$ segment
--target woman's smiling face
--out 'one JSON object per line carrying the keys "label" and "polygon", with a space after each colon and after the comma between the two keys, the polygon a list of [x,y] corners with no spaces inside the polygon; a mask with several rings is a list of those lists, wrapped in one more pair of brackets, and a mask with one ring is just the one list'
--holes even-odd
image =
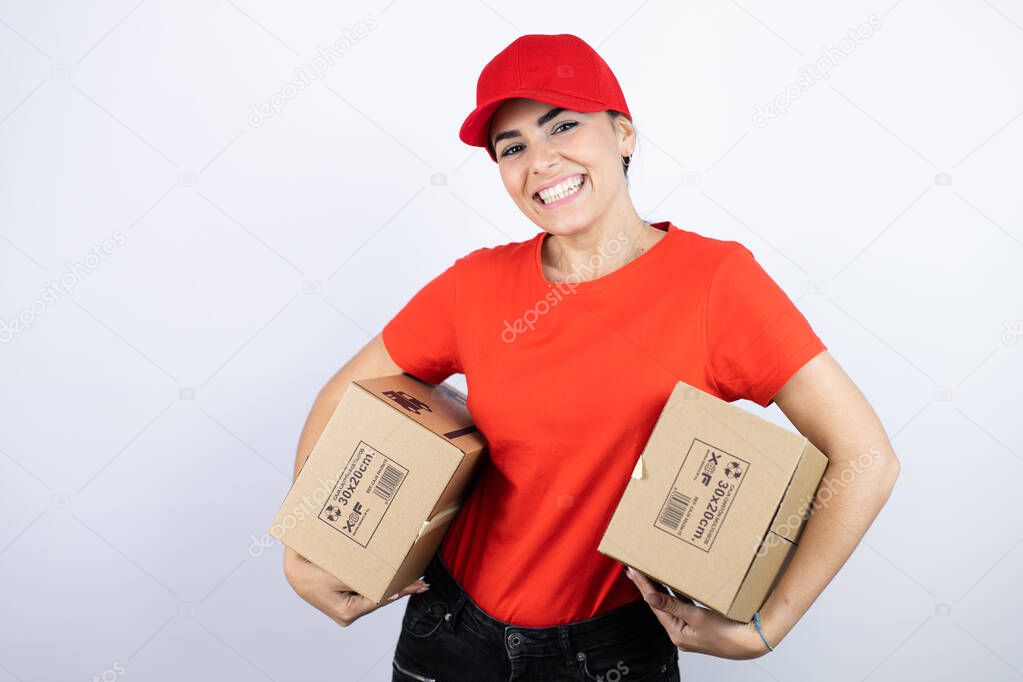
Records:
{"label": "woman's smiling face", "polygon": [[631,124],[624,115],[613,118],[605,111],[587,113],[572,111],[533,99],[517,98],[504,102],[491,119],[489,132],[502,180],[509,194],[523,213],[546,231],[558,234],[570,233],[593,223],[617,202],[627,199],[627,187],[620,157],[630,155],[636,139]]}

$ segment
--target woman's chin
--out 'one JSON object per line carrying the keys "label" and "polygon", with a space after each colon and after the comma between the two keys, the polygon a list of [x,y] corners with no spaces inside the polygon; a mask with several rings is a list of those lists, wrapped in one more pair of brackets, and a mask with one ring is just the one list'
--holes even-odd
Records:
{"label": "woman's chin", "polygon": [[562,215],[546,215],[533,213],[529,217],[535,224],[551,234],[560,235],[569,235],[584,231],[593,221],[589,212],[580,211],[566,212]]}

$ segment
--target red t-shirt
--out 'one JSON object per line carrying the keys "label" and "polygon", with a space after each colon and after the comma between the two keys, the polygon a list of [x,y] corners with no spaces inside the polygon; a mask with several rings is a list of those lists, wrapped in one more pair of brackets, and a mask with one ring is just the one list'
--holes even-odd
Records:
{"label": "red t-shirt", "polygon": [[459,583],[480,608],[499,620],[526,627],[543,627],[590,618],[642,597],[620,562],[598,553],[597,546],[660,413],[678,379],[728,401],[745,398],[765,407],[792,374],[826,347],[794,304],[741,243],[702,236],[664,221],[652,225],[668,232],[656,245],[610,274],[573,284],[546,281],[541,264],[542,231],[529,240],[478,249],[460,258],[419,290],[382,330],[382,339],[395,362],[407,372],[429,383],[440,383],[455,372],[466,375],[469,411],[490,445],[476,484],[443,538],[441,556]]}

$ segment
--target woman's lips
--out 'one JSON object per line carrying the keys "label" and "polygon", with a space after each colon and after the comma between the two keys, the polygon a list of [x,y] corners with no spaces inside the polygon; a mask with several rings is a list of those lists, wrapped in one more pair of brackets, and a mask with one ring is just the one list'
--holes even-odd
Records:
{"label": "woman's lips", "polygon": [[552,203],[546,204],[541,200],[537,194],[534,194],[533,198],[535,202],[545,209],[551,209],[559,207],[570,202],[579,196],[587,185],[587,174],[581,174],[581,183],[576,191]]}

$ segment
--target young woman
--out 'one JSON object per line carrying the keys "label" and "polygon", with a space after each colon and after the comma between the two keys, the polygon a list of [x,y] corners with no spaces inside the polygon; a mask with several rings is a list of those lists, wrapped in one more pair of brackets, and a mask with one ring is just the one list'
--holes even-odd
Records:
{"label": "young woman", "polygon": [[[410,594],[392,666],[395,680],[679,680],[679,650],[733,659],[755,658],[777,646],[845,562],[891,493],[900,466],[877,416],[791,301],[740,242],[709,238],[666,222],[647,223],[639,217],[628,194],[627,171],[637,138],[625,99],[611,70],[590,46],[573,35],[522,35],[489,62],[477,81],[477,107],[464,121],[459,135],[465,143],[486,148],[513,203],[542,230],[530,240],[478,249],[462,257],[423,287],[321,391],[300,441],[296,473],[352,378],[403,371],[435,384],[458,372],[467,376],[469,409],[490,446],[479,478],[428,567],[424,578],[396,595]],[[729,401],[745,398],[765,407],[775,401],[796,428],[830,457],[825,479],[837,478],[870,451],[874,458],[810,517],[789,567],[752,624],[735,622],[676,595],[597,551],[596,547],[664,403],[678,379]],[[286,548],[285,573],[301,596],[345,626],[374,609],[373,604]]]}

